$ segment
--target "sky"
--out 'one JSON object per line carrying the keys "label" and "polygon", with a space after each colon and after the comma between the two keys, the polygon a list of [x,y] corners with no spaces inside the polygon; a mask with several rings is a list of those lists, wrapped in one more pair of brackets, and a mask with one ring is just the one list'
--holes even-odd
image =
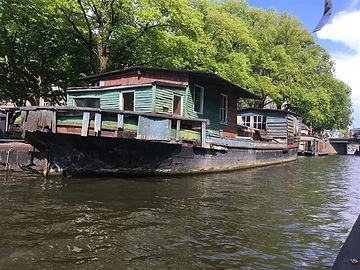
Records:
{"label": "sky", "polygon": [[335,62],[335,76],[347,84],[352,88],[352,96],[351,94],[353,112],[352,117],[354,118],[352,127],[360,128],[360,0],[332,0],[333,6],[332,14],[328,23],[319,31],[313,34],[312,32],[322,16],[324,11],[324,0],[248,0],[249,6],[266,9],[271,7],[280,12],[287,12],[300,19],[303,23],[303,27],[312,33],[317,43],[326,49],[331,55]]}

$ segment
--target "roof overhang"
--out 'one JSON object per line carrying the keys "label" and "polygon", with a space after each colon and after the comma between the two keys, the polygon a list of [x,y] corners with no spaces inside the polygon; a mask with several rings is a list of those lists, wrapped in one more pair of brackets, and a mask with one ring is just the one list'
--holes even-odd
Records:
{"label": "roof overhang", "polygon": [[174,74],[175,73],[179,74],[186,75],[193,78],[198,78],[202,80],[213,84],[221,88],[227,89],[233,91],[239,97],[253,99],[261,99],[260,97],[246,90],[238,85],[227,80],[223,78],[212,72],[194,70],[180,69],[176,69],[153,67],[148,67],[136,66],[134,67],[126,68],[109,72],[93,75],[87,76],[80,79],[92,82],[100,80],[107,77],[110,77],[122,74],[135,72],[140,75],[145,71],[152,72],[170,73]]}

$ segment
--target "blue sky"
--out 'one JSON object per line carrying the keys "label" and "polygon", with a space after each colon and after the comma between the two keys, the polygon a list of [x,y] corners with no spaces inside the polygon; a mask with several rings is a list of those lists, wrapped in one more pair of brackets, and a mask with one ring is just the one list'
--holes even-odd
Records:
{"label": "blue sky", "polygon": [[352,103],[354,112],[352,116],[354,119],[353,126],[359,128],[360,126],[360,28],[360,0],[333,0],[333,10],[332,15],[327,25],[321,30],[316,33],[312,32],[320,19],[324,11],[324,0],[248,0],[249,6],[266,9],[271,7],[280,12],[287,12],[299,18],[303,23],[303,27],[308,29],[313,35],[317,43],[326,49],[332,56],[335,62],[336,68],[335,76],[349,85],[352,89]]}

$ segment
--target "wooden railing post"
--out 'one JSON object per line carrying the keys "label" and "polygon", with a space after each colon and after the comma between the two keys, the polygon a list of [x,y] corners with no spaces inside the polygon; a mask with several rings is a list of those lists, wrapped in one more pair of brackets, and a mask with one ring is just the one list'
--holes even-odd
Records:
{"label": "wooden railing post", "polygon": [[118,130],[123,130],[124,128],[124,114],[117,114],[117,124]]}
{"label": "wooden railing post", "polygon": [[95,113],[95,117],[94,130],[95,136],[99,136],[101,131],[101,113]]}
{"label": "wooden railing post", "polygon": [[201,122],[201,145],[204,149],[206,146],[206,122]]}
{"label": "wooden railing post", "polygon": [[53,111],[52,122],[52,128],[51,126],[52,133],[56,133],[57,131],[57,115],[55,110]]}
{"label": "wooden railing post", "polygon": [[179,141],[180,139],[180,135],[181,121],[179,118],[176,122],[176,141]]}
{"label": "wooden railing post", "polygon": [[82,136],[86,137],[88,134],[89,125],[90,119],[90,112],[83,112],[83,118],[82,125],[81,136]]}

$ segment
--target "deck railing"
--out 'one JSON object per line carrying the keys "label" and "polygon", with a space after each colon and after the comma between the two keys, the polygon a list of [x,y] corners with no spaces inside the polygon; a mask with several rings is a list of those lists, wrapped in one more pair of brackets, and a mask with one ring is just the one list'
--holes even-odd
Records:
{"label": "deck railing", "polygon": [[21,116],[16,122],[22,127],[23,132],[31,132],[40,131],[44,132],[76,134],[84,137],[91,136],[117,137],[143,139],[143,140],[162,141],[173,143],[179,143],[183,141],[192,141],[201,145],[201,147],[206,147],[206,133],[209,120],[203,119],[188,118],[176,115],[163,114],[143,112],[138,112],[108,109],[81,107],[42,107],[32,106],[20,108]]}

